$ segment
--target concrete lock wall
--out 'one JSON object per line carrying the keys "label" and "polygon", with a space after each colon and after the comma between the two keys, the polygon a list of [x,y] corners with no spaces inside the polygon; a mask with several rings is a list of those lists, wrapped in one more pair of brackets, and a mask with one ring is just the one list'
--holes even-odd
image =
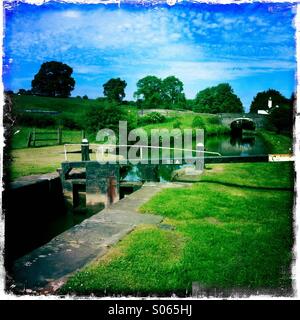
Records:
{"label": "concrete lock wall", "polygon": [[110,164],[102,165],[100,163],[91,161],[87,164],[86,169],[86,205],[91,207],[103,203],[106,207],[113,203],[117,202],[119,199],[119,169],[117,165]]}
{"label": "concrete lock wall", "polygon": [[27,179],[21,179],[5,186],[3,194],[3,209],[5,217],[5,261],[7,263],[29,251],[32,247],[44,244],[52,238],[56,234],[49,234],[44,230],[48,230],[49,221],[52,221],[56,217],[65,214],[64,203],[61,180],[58,175],[50,177],[45,176],[38,176],[26,177]]}
{"label": "concrete lock wall", "polygon": [[[85,201],[86,207],[94,210],[101,209],[101,206],[106,207],[119,200],[120,181],[119,166],[115,164],[107,164],[103,165],[96,161],[82,161],[80,162],[63,162],[62,165],[61,176],[65,198],[73,207],[75,204],[75,200],[77,196],[76,192],[80,189],[78,186],[83,186],[80,190],[84,190],[86,197]],[[84,176],[80,177],[72,175],[72,169],[84,169]]]}

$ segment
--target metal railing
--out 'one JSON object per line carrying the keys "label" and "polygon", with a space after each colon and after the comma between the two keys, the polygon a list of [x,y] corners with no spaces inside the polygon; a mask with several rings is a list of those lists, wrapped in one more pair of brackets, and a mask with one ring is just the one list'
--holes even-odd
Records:
{"label": "metal railing", "polygon": [[[198,154],[201,153],[205,154],[209,154],[221,157],[223,156],[221,154],[217,152],[209,151],[204,150],[204,148],[203,144],[199,144],[197,145],[198,149],[181,148],[173,147],[154,146],[144,145],[123,145],[103,144],[88,144],[88,148],[95,146],[96,146],[97,151],[101,151],[101,155],[104,159],[104,156],[105,150],[121,148],[120,147],[132,148],[136,148],[140,149],[140,160],[143,160],[143,149],[148,149],[146,150],[152,149],[182,151],[186,152],[190,152]],[[68,160],[67,154],[70,152],[67,151],[67,147],[70,146],[78,146],[82,147],[84,145],[82,144],[64,144],[64,151],[65,161],[69,161]],[[193,159],[199,159],[203,157],[199,157],[195,156],[197,157],[193,157]],[[138,160],[136,159],[125,159],[129,161],[132,160]],[[162,160],[164,159],[160,159],[158,160]]]}

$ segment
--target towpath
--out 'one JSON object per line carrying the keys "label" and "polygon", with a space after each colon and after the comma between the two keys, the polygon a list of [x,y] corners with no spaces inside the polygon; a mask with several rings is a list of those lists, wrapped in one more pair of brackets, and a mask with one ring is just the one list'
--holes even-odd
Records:
{"label": "towpath", "polygon": [[156,194],[164,188],[177,187],[183,187],[182,183],[146,183],[138,190],[114,204],[89,218],[54,238],[45,245],[16,260],[13,266],[11,275],[13,280],[11,288],[13,291],[21,293],[36,293],[41,292],[48,293],[52,293],[64,283],[68,276],[80,269],[93,260],[102,256],[108,251],[109,247],[116,243],[135,228],[138,224],[158,224],[162,222],[163,217],[158,215],[144,214],[138,213],[138,208]]}

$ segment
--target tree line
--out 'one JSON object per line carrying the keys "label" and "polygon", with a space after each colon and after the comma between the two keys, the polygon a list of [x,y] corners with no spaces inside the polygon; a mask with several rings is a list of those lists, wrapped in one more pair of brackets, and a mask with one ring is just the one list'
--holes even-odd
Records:
{"label": "tree line", "polygon": [[[149,75],[137,81],[137,89],[134,93],[135,101],[126,102],[135,105],[140,108],[186,109],[201,113],[240,113],[244,112],[244,108],[240,99],[234,92],[233,88],[227,83],[222,83],[205,89],[198,92],[195,99],[186,99],[184,92],[184,83],[174,76],[169,76],[163,79],[153,75]],[[20,89],[18,93],[22,95],[38,95],[52,97],[60,97],[65,98],[70,96],[75,86],[75,79],[72,77],[73,69],[66,64],[56,61],[44,62],[31,82],[31,90]],[[268,100],[271,96],[274,105],[285,106],[285,108],[293,106],[294,96],[289,99],[285,98],[281,93],[272,89],[268,89],[270,90],[257,93],[252,102],[250,108],[250,112],[257,113],[258,110],[264,109],[268,109]],[[119,104],[126,104],[125,97],[125,89],[127,85],[126,81],[119,78],[112,78],[103,85],[103,95],[108,102],[113,102]],[[85,94],[82,99],[89,99]]]}

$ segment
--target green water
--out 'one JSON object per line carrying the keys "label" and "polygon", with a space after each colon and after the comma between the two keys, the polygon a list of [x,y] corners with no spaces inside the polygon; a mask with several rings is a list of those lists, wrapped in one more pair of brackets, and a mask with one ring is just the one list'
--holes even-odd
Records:
{"label": "green water", "polygon": [[[235,137],[228,135],[224,136],[207,137],[204,144],[206,151],[217,152],[224,156],[237,156],[260,155],[271,153],[267,145],[261,137],[251,134],[253,135],[244,135],[239,137]],[[163,182],[172,181],[173,171],[188,165],[183,161],[179,164],[173,163],[167,164],[149,165],[145,164],[131,165],[121,167],[121,179],[127,181],[150,181]],[[207,154],[204,156],[212,156],[212,154]]]}
{"label": "green water", "polygon": [[259,155],[271,153],[271,151],[268,147],[264,140],[260,136],[254,135],[244,135],[241,137],[235,137],[228,135],[230,136],[220,136],[208,137],[205,141],[205,147],[207,151],[212,151],[219,152],[223,156],[240,156],[255,155]]}

